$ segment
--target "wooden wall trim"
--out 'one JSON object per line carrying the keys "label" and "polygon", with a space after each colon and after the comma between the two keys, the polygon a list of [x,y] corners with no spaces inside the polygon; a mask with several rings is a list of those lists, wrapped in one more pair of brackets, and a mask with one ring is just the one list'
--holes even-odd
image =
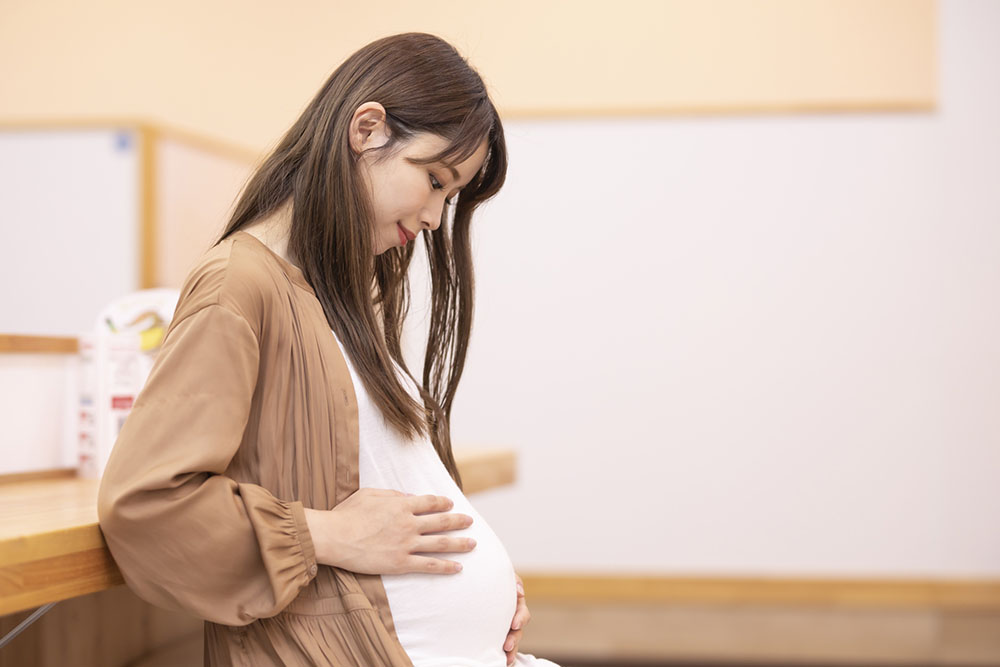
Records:
{"label": "wooden wall trim", "polygon": [[249,162],[256,165],[264,156],[262,152],[248,147],[169,125],[157,122],[149,124],[155,126],[161,138],[178,142],[217,155],[225,157],[241,162]]}
{"label": "wooden wall trim", "polygon": [[45,336],[10,334],[0,334],[0,353],[29,353],[76,354],[80,351],[77,337]]}
{"label": "wooden wall trim", "polygon": [[520,572],[528,599],[551,601],[667,603],[694,603],[714,606],[727,605],[809,605],[857,608],[892,608],[958,610],[1000,610],[1000,579],[813,578],[775,577],[682,577],[591,575],[570,575]]}
{"label": "wooden wall trim", "polygon": [[242,161],[257,162],[261,157],[260,152],[241,145],[180,128],[164,122],[136,117],[118,116],[84,118],[50,118],[0,119],[0,130],[59,130],[117,128],[129,128],[139,130],[152,130],[158,133],[160,137],[177,141],[214,153]]}
{"label": "wooden wall trim", "polygon": [[137,179],[139,209],[137,215],[139,226],[138,269],[140,290],[156,287],[158,271],[156,245],[157,241],[156,226],[156,200],[157,194],[156,171],[156,157],[158,130],[150,125],[143,125],[137,129],[137,144],[139,149]]}

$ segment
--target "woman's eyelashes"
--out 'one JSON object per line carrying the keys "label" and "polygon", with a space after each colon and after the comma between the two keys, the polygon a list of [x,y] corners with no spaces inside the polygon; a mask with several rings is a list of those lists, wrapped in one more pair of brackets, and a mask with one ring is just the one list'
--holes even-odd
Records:
{"label": "woman's eyelashes", "polygon": [[[430,178],[432,183],[432,187],[435,189],[443,189],[444,187],[437,179],[433,174],[430,174]],[[454,198],[450,199],[445,198],[445,204],[451,206],[454,202]]]}

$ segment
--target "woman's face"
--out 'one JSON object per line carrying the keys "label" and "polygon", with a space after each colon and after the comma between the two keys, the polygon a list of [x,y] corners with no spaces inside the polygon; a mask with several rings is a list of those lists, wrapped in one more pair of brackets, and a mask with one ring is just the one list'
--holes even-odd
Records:
{"label": "woman's face", "polygon": [[[444,208],[479,171],[486,159],[487,145],[485,140],[467,160],[454,166],[454,172],[442,162],[423,165],[411,163],[407,158],[425,158],[440,151],[449,144],[445,138],[429,133],[422,133],[415,136],[393,156],[377,165],[370,154],[361,156],[359,167],[369,188],[374,208],[376,240],[375,253],[380,254],[392,247],[406,245],[425,229],[434,230],[439,227]],[[351,128],[351,144],[356,152],[384,144],[389,138],[384,120],[385,116],[384,108],[378,103],[368,102],[357,109]]]}

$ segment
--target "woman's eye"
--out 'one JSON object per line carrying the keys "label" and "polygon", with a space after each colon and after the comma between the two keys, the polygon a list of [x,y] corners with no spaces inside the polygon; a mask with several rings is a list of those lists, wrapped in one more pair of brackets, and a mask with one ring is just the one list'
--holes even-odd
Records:
{"label": "woman's eye", "polygon": [[[431,183],[434,189],[443,189],[444,186],[439,182],[433,174],[430,174]],[[455,204],[454,198],[450,199],[445,198],[445,204],[450,206]]]}

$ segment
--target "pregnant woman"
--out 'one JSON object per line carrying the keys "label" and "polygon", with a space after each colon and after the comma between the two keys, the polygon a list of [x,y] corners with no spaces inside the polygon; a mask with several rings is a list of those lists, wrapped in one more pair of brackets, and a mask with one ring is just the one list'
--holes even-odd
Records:
{"label": "pregnant woman", "polygon": [[[502,124],[481,79],[453,47],[431,34],[409,33],[379,39],[354,53],[337,69],[248,182],[220,239],[204,253],[188,275],[156,362],[115,444],[101,483],[98,504],[101,529],[127,584],[144,600],[205,619],[205,665],[333,665],[445,667],[555,664],[516,650],[529,615],[521,583],[501,542],[465,497],[451,449],[449,421],[471,331],[473,304],[470,224],[475,208],[498,192],[506,179],[507,157]],[[401,333],[408,307],[408,269],[418,235],[428,251],[433,303],[423,371],[418,382],[402,358]]]}

